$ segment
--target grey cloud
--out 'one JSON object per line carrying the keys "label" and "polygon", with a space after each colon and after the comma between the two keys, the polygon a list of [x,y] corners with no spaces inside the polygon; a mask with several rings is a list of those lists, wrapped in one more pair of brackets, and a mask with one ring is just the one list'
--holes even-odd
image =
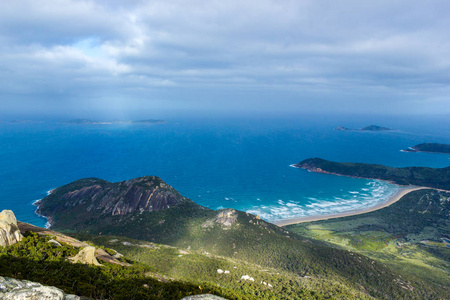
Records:
{"label": "grey cloud", "polygon": [[307,107],[299,101],[335,110],[334,102],[339,99],[342,105],[356,110],[379,107],[374,101],[377,97],[403,104],[409,101],[411,112],[429,104],[436,109],[450,111],[450,105],[447,99],[450,69],[450,44],[448,40],[450,24],[450,4],[446,1],[411,2],[407,1],[273,1],[269,0],[251,1],[176,1],[79,1],[64,0],[23,1],[0,2],[0,94],[6,99],[33,97],[38,90],[43,96],[39,99],[44,103],[45,94],[51,95],[58,94],[62,103],[70,98],[90,99],[86,102],[104,103],[100,99],[129,99],[128,104],[137,106],[153,100],[159,105],[184,101],[197,105],[201,99],[206,106],[224,105],[220,99],[231,98],[253,104],[258,99],[275,95],[272,101],[265,101],[267,109],[277,106],[283,97],[299,107]]}

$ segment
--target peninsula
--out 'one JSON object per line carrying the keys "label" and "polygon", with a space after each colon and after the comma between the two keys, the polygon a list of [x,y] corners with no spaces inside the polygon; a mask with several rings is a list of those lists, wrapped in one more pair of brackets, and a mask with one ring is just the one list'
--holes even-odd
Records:
{"label": "peninsula", "polygon": [[407,152],[420,152],[437,153],[450,154],[450,144],[429,143],[422,143],[406,149],[400,151]]}
{"label": "peninsula", "polygon": [[319,158],[309,158],[291,166],[313,172],[369,179],[377,179],[391,182],[395,184],[407,186],[412,185],[434,188],[446,190],[450,190],[450,167],[440,168],[418,167],[411,167],[397,168],[373,164],[341,162],[334,162]]}

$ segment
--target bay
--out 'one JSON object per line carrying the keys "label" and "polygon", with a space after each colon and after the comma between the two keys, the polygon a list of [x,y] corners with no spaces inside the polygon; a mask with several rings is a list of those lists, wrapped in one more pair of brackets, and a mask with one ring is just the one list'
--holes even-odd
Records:
{"label": "bay", "polygon": [[[159,176],[185,196],[204,206],[214,209],[229,207],[257,214],[269,221],[313,215],[320,215],[370,207],[387,200],[399,187],[381,181],[360,179],[312,173],[289,166],[309,157],[320,157],[328,160],[373,163],[398,167],[413,166],[445,167],[449,165],[449,155],[425,153],[404,153],[399,150],[424,142],[450,143],[449,121],[446,116],[369,116],[297,115],[270,117],[240,115],[215,117],[169,117],[166,124],[69,124],[47,120],[41,123],[11,123],[5,120],[0,125],[0,209],[13,209],[19,220],[41,226],[47,221],[36,215],[32,203],[46,195],[47,191],[75,180],[86,177],[96,177],[112,181],[120,181],[147,175]],[[341,125],[353,128],[359,128],[371,124],[386,126],[397,130],[379,132],[335,131],[335,127]]]}

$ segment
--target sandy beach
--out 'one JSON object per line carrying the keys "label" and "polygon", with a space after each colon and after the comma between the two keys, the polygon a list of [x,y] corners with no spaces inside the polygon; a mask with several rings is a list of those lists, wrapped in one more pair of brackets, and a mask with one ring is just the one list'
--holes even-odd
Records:
{"label": "sandy beach", "polygon": [[277,221],[273,222],[275,224],[279,226],[285,226],[289,225],[315,221],[324,220],[343,217],[357,215],[366,213],[381,209],[385,207],[389,206],[399,200],[405,195],[413,191],[424,189],[431,189],[428,187],[422,187],[412,186],[410,187],[402,188],[387,201],[366,209],[355,211],[351,211],[333,214],[326,215],[312,216],[307,216],[293,219]]}

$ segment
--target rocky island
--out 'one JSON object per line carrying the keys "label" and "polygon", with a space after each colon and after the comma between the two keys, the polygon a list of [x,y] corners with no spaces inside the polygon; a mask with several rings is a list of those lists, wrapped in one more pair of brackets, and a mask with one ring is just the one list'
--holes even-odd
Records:
{"label": "rocky island", "polygon": [[406,149],[400,151],[407,152],[420,152],[437,153],[450,154],[450,146],[449,144],[429,143],[422,143]]}
{"label": "rocky island", "polygon": [[335,130],[342,131],[387,131],[394,130],[389,128],[376,125],[370,125],[365,127],[357,129],[353,129],[342,126],[339,126],[335,128]]}

